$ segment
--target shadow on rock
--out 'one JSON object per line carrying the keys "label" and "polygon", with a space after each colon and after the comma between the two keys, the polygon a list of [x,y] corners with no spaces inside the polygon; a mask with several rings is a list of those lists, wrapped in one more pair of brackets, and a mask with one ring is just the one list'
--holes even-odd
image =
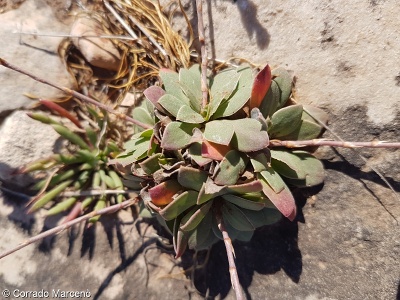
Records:
{"label": "shadow on rock", "polygon": [[[35,223],[35,218],[31,215],[27,215],[27,210],[26,206],[29,202],[30,196],[28,189],[22,187],[10,181],[6,181],[0,180],[0,196],[2,195],[4,199],[4,205],[11,206],[14,210],[7,216],[8,220],[14,223],[19,226],[22,230],[28,234],[32,234],[32,229]],[[10,174],[15,171],[15,170],[8,165],[4,163],[0,163],[0,169],[3,173]],[[22,175],[28,179],[29,175]]]}
{"label": "shadow on rock", "polygon": [[[304,222],[304,217],[301,210],[306,202],[306,194],[310,193],[315,194],[315,189],[304,192],[295,193],[298,210],[298,216],[296,220],[292,222],[285,218],[273,225],[264,227],[257,229],[251,241],[247,242],[241,242],[237,241],[233,243],[236,256],[236,265],[240,282],[244,290],[247,299],[253,299],[248,291],[253,279],[254,273],[267,275],[276,273],[282,270],[290,277],[293,282],[298,283],[302,272],[302,257],[301,252],[298,246],[298,222]],[[197,290],[208,299],[213,299],[218,296],[222,299],[226,297],[231,288],[231,284],[229,271],[229,267],[224,243],[221,241],[214,245],[210,251],[208,262],[205,267],[200,269],[195,272],[194,283]],[[183,267],[189,266],[193,263],[188,256],[183,256],[182,261]],[[198,253],[198,261],[207,254]]]}
{"label": "shadow on rock", "polygon": [[[233,245],[235,249],[236,257],[236,265],[240,282],[248,299],[252,299],[247,289],[251,286],[253,276],[255,272],[262,274],[274,274],[282,269],[295,283],[299,282],[302,271],[302,255],[297,242],[298,230],[298,226],[296,222],[291,222],[287,220],[284,220],[272,226],[267,226],[256,231],[251,241],[246,243],[242,242],[234,242]],[[205,268],[196,272],[194,282],[197,289],[202,295],[208,295],[207,299],[212,299],[218,296],[225,299],[231,288],[231,284],[229,272],[229,267],[224,244],[222,241],[212,247],[208,263]]]}
{"label": "shadow on rock", "polygon": [[250,37],[256,36],[257,46],[261,49],[265,49],[269,46],[270,40],[270,35],[257,18],[257,9],[256,5],[249,0],[238,0],[236,1],[241,17],[242,23],[247,32],[248,36]]}

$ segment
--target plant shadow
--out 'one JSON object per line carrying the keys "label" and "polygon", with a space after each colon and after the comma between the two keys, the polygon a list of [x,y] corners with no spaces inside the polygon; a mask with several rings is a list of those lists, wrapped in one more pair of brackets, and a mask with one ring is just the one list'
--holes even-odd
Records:
{"label": "plant shadow", "polygon": [[[214,8],[223,12],[225,5],[235,5],[239,12],[242,25],[246,31],[249,39],[255,38],[258,48],[264,50],[268,48],[271,37],[268,31],[259,20],[257,16],[257,7],[251,0],[243,0],[231,1],[225,1],[231,3],[225,4],[217,5],[216,1],[208,1],[206,8],[203,8],[206,12],[208,20],[205,30],[208,35],[208,40],[210,44],[210,52],[212,60],[216,58],[215,39],[214,16]],[[196,38],[198,34],[198,21],[196,13],[192,13],[190,21]],[[198,53],[200,53],[200,48],[198,44],[198,39],[194,39],[196,43],[194,45]],[[196,1],[192,0],[192,11],[196,12]],[[229,15],[225,17],[229,18]]]}
{"label": "plant shadow", "polygon": [[[252,298],[248,290],[253,280],[254,273],[257,273],[265,275],[274,274],[282,270],[290,277],[293,282],[298,283],[302,272],[302,255],[297,243],[298,229],[297,223],[286,220],[282,221],[274,225],[264,227],[257,230],[250,242],[233,242],[236,256],[236,265],[239,276],[239,280],[248,300]],[[203,296],[207,295],[207,299],[214,299],[217,297],[224,299],[229,293],[231,286],[228,261],[226,255],[226,249],[222,241],[214,245],[211,250],[209,260],[206,266],[195,273],[194,282],[196,288]]]}
{"label": "plant shadow", "polygon": [[244,27],[250,39],[255,35],[258,48],[262,50],[266,49],[269,45],[270,41],[270,35],[268,32],[260,22],[257,17],[257,7],[254,3],[249,0],[239,0],[235,1],[241,16],[241,20]]}
{"label": "plant shadow", "polygon": [[[239,280],[248,300],[252,298],[248,290],[252,283],[253,279],[255,273],[266,275],[274,274],[282,270],[293,282],[298,283],[302,272],[302,257],[301,252],[298,246],[298,222],[304,223],[304,217],[301,209],[305,205],[308,193],[316,194],[314,191],[309,190],[305,192],[301,191],[296,191],[295,196],[298,208],[298,215],[295,221],[292,222],[285,218],[273,225],[262,227],[256,230],[254,235],[249,242],[233,241],[236,257],[236,265],[239,276]],[[220,241],[212,247],[209,254],[208,261],[206,251],[198,252],[198,262],[193,262],[193,255],[184,255],[182,258],[182,267],[186,269],[202,260],[207,260],[203,267],[197,269],[194,273],[193,282],[198,292],[207,299],[226,298],[231,288],[231,284],[229,270],[229,266],[224,243]]]}

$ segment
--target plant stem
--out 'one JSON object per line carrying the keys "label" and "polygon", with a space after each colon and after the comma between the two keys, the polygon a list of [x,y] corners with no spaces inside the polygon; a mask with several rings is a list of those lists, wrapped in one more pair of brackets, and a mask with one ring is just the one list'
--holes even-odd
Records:
{"label": "plant stem", "polygon": [[62,87],[56,84],[36,76],[35,75],[16,66],[12,64],[1,58],[0,59],[0,64],[8,68],[25,75],[37,81],[55,88],[64,92],[85,102],[90,103],[100,108],[105,110],[110,113],[114,114],[118,117],[126,121],[130,122],[143,128],[148,129],[152,128],[152,126],[141,122],[134,119],[107,106],[101,103],[100,103],[93,99],[75,91],[65,87]]}
{"label": "plant stem", "polygon": [[15,247],[0,254],[0,259],[1,259],[29,245],[47,237],[52,235],[57,234],[71,227],[76,224],[87,220],[95,216],[113,213],[131,206],[137,202],[139,198],[133,198],[135,199],[130,199],[123,202],[119,204],[113,205],[103,209],[96,211],[92,211],[92,212],[53,228],[28,239],[22,243]]}
{"label": "plant stem", "polygon": [[202,101],[202,109],[206,109],[205,108],[208,102],[208,98],[207,75],[207,63],[208,65],[207,56],[207,51],[205,41],[205,33],[203,19],[202,4],[202,0],[196,0],[197,13],[198,21],[198,28],[199,40],[201,47],[201,79]]}
{"label": "plant stem", "polygon": [[223,219],[220,215],[217,220],[218,222],[218,227],[222,234],[227,254],[229,266],[230,277],[232,285],[233,290],[235,291],[236,299],[239,300],[243,300],[245,299],[241,288],[235,263],[235,257],[234,259],[235,254],[231,239],[230,238],[228,233],[226,230]]}
{"label": "plant stem", "polygon": [[311,146],[329,146],[334,147],[355,148],[359,148],[363,147],[372,148],[400,148],[400,142],[370,141],[372,142],[358,142],[338,141],[322,139],[316,139],[312,140],[296,141],[292,141],[270,140],[270,147],[280,147],[295,148]]}

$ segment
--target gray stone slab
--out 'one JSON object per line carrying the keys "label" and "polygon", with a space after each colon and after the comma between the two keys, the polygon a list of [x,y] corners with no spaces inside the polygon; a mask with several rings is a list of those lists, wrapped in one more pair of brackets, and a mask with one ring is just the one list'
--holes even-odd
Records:
{"label": "gray stone slab", "polygon": [[[63,23],[56,19],[51,7],[45,1],[39,0],[25,1],[17,10],[12,10],[0,15],[0,38],[1,42],[0,51],[0,56],[11,63],[35,74],[64,86],[70,86],[70,77],[57,53],[57,48],[62,38],[56,37],[41,37],[30,35],[20,35],[18,32],[57,34],[69,32],[69,25]],[[29,107],[33,102],[22,94],[26,93],[38,97],[50,98],[55,98],[63,94],[55,89],[34,81],[27,77],[5,68],[1,67],[0,72],[1,83],[0,88],[0,115],[22,107]]]}

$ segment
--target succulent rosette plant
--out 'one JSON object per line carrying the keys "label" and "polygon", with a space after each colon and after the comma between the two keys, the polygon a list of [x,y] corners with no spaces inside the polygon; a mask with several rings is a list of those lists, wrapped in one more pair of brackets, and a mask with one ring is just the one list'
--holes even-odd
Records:
{"label": "succulent rosette plant", "polygon": [[[52,205],[47,212],[47,216],[55,215],[69,210],[65,222],[76,218],[83,212],[88,212],[101,209],[116,203],[120,203],[125,200],[125,194],[116,192],[108,194],[103,191],[107,189],[111,191],[116,190],[124,192],[124,187],[120,175],[112,168],[107,165],[108,160],[117,156],[120,152],[120,148],[115,141],[118,140],[118,127],[108,121],[108,115],[104,112],[98,111],[87,106],[87,113],[90,117],[90,121],[85,126],[74,116],[56,103],[48,100],[40,100],[40,104],[60,115],[62,121],[69,121],[66,125],[43,113],[33,112],[27,113],[30,117],[45,124],[49,124],[66,142],[63,151],[46,158],[35,161],[21,168],[18,173],[26,173],[38,171],[42,172],[46,171],[48,176],[36,183],[33,189],[38,191],[37,195],[29,202],[29,212],[34,212],[43,207]],[[90,219],[92,223],[97,221],[100,216],[96,216]],[[72,196],[66,196],[69,192]]]}
{"label": "succulent rosette plant", "polygon": [[133,118],[149,126],[139,129],[125,145],[125,151],[111,162],[130,169],[131,174],[126,174],[125,186],[141,189],[140,195],[146,208],[158,217],[172,233],[176,256],[180,257],[186,248],[201,250],[223,238],[218,225],[222,220],[231,239],[246,241],[250,240],[256,228],[277,222],[283,216],[293,221],[296,215],[296,205],[289,186],[306,187],[323,183],[324,171],[322,163],[307,151],[276,147],[270,147],[270,140],[301,140],[317,138],[324,129],[310,114],[326,121],[325,113],[315,108],[304,110],[303,106],[289,101],[292,91],[292,78],[286,70],[278,68],[271,71],[268,65],[254,77],[251,67],[241,67],[223,70],[214,77],[209,77],[209,97],[207,105],[202,105],[201,74],[199,64],[187,69],[182,69],[177,73],[163,68],[159,73],[162,86],[153,86],[144,91],[145,101],[133,110]]}

